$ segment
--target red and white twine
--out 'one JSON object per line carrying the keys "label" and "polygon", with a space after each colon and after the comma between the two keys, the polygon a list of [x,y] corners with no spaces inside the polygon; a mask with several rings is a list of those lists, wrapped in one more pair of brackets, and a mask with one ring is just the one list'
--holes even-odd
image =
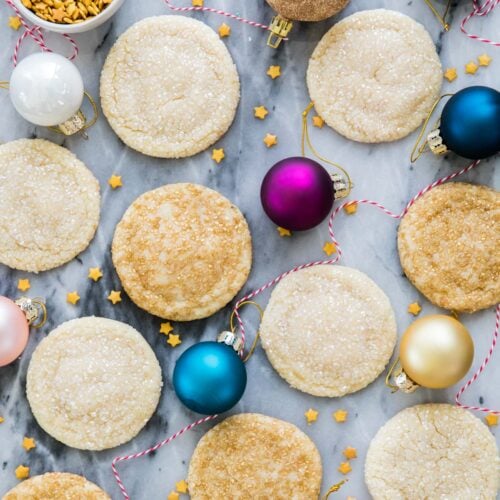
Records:
{"label": "red and white twine", "polygon": [[[12,0],[5,0],[6,3],[13,9],[20,21],[24,29],[23,33],[21,35],[17,40],[12,58],[14,66],[17,66],[19,59],[19,51],[24,40],[29,36],[38,45],[43,52],[53,52],[47,45],[45,41],[42,29],[38,26],[31,26],[26,22],[22,16],[22,14]],[[68,34],[61,34],[72,46],[73,51],[69,58],[70,60],[74,60],[78,54],[78,47],[75,41]]]}
{"label": "red and white twine", "polygon": [[[433,188],[464,174],[477,167],[481,161],[477,160],[466,167],[454,173],[439,179],[419,191],[407,204],[402,212],[398,214],[391,211],[378,202],[366,199],[346,201],[335,209],[330,216],[328,224],[329,235],[337,250],[336,258],[315,261],[297,266],[275,278],[259,288],[241,298],[235,305],[234,312],[239,325],[241,337],[244,345],[246,336],[245,327],[239,312],[240,306],[278,283],[287,276],[303,269],[320,265],[329,265],[337,263],[341,259],[343,252],[334,234],[333,223],[337,215],[346,207],[350,205],[360,205],[364,204],[376,207],[387,215],[395,219],[403,218],[416,201]],[[115,466],[120,462],[142,457],[168,444],[178,437],[195,427],[218,417],[218,415],[211,415],[198,420],[185,427],[166,439],[146,450],[133,454],[117,457],[112,461],[112,471],[124,498],[129,500],[130,497]],[[460,401],[460,397],[477,379],[483,371],[490,360],[497,343],[500,320],[500,303],[496,310],[496,326],[492,344],[486,357],[477,371],[473,376],[460,390],[455,397],[457,405],[466,409],[498,414],[500,413],[487,408],[463,405]]]}
{"label": "red and white twine", "polygon": [[476,34],[469,33],[465,28],[465,25],[469,22],[471,18],[476,17],[483,17],[489,14],[500,4],[500,0],[486,0],[482,5],[479,0],[472,0],[473,8],[471,12],[462,20],[460,27],[461,31],[469,38],[475,40],[495,46],[500,46],[500,42],[496,42],[491,40],[487,38],[484,38]]}

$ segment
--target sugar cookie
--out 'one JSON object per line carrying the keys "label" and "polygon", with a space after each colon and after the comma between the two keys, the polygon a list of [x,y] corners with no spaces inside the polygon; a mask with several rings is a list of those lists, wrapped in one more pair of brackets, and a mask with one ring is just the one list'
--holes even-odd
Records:
{"label": "sugar cookie", "polygon": [[112,246],[113,261],[124,288],[132,300],[140,307],[155,315],[177,321],[187,321],[207,317],[224,307],[236,295],[247,279],[250,270],[252,257],[251,239],[247,222],[237,207],[217,192],[205,187],[193,184],[182,183],[163,186],[142,195],[129,207],[116,229]]}
{"label": "sugar cookie", "polygon": [[37,139],[22,139],[0,145],[0,234],[0,262],[12,268],[36,273],[57,267],[70,261],[88,246],[94,235],[99,221],[100,205],[100,197],[98,181],[82,162],[72,153],[66,149],[45,140]]}
{"label": "sugar cookie", "polygon": [[228,418],[213,428],[201,438],[190,461],[188,478],[189,490],[192,500],[226,499],[315,499],[319,497],[322,475],[321,457],[316,447],[309,437],[292,424],[270,417],[257,414],[241,414]]}
{"label": "sugar cookie", "polygon": [[27,397],[33,413],[39,425],[50,435],[67,446],[87,450],[100,450],[114,447],[124,443],[136,436],[150,418],[158,405],[162,384],[161,369],[153,351],[140,333],[125,323],[98,317],[86,317],[65,322],[50,333],[38,346],[33,354],[27,373]]}
{"label": "sugar cookie", "polygon": [[110,500],[110,497],[100,488],[85,478],[81,476],[69,473],[54,472],[33,477],[22,482],[5,494],[2,498],[2,500],[83,500]]}
{"label": "sugar cookie", "polygon": [[337,132],[354,141],[373,143],[396,140],[406,136],[421,124],[439,95],[442,81],[442,67],[432,39],[423,26],[407,16],[395,11],[381,9],[358,12],[340,21],[331,28],[318,44],[311,57],[307,74],[307,82],[311,98],[319,115]]}
{"label": "sugar cookie", "polygon": [[454,182],[436,187],[415,202],[401,221],[398,234],[398,247],[402,267],[407,277],[430,301],[443,308],[459,312],[472,312],[492,306],[500,301],[500,257],[497,244],[500,240],[500,193],[485,186]]}
{"label": "sugar cookie", "polygon": [[270,6],[283,17],[295,21],[320,21],[328,18],[338,13],[346,7],[350,0],[267,0]]}
{"label": "sugar cookie", "polygon": [[422,404],[403,410],[387,422],[378,432],[370,444],[365,463],[365,478],[369,491],[375,500],[392,500],[398,498],[409,498],[413,500],[438,499],[469,500],[474,499],[495,500],[499,487],[499,467],[498,450],[494,438],[485,425],[476,417],[467,411],[447,404]]}
{"label": "sugar cookie", "polygon": [[160,16],[147,18],[138,22],[122,34],[111,50],[105,62],[101,77],[101,99],[103,110],[111,126],[125,144],[147,155],[166,158],[179,158],[193,155],[206,149],[224,135],[233,121],[239,100],[239,77],[232,59],[224,44],[213,30],[200,21],[181,16]]}
{"label": "sugar cookie", "polygon": [[391,357],[396,341],[396,322],[390,302],[382,290],[365,274],[347,267],[325,265],[302,270],[288,276],[276,286],[267,305],[260,330],[262,344],[271,363],[277,371],[292,387],[316,396],[337,397],[360,390],[373,381],[382,371]]}

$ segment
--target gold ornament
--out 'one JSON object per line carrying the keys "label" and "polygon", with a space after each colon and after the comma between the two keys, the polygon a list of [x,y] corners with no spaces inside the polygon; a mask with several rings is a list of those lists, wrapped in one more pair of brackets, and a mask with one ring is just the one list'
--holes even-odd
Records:
{"label": "gold ornament", "polygon": [[[465,376],[472,364],[474,353],[474,347],[472,339],[467,329],[457,320],[450,316],[442,315],[431,315],[419,319],[410,325],[403,335],[400,346],[400,357],[392,366],[386,380],[387,385],[396,390],[400,389],[406,392],[412,392],[420,386],[433,389],[442,389],[452,386]],[[394,377],[395,385],[390,383],[391,377]],[[401,366],[396,369],[398,362]]]}

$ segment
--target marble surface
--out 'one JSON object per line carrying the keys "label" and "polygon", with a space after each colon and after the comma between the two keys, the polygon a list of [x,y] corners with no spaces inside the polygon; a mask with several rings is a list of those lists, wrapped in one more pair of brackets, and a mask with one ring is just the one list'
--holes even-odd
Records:
{"label": "marble surface", "polygon": [[[121,289],[110,259],[110,245],[114,228],[129,204],[141,193],[166,183],[189,181],[209,186],[226,195],[242,209],[252,229],[254,252],[253,270],[244,291],[251,291],[292,266],[323,257],[322,247],[328,238],[326,223],[309,232],[282,239],[262,211],[258,196],[261,181],[268,168],[279,159],[299,153],[301,112],[309,102],[305,79],[308,59],[319,39],[336,20],[362,9],[384,7],[402,11],[425,25],[436,42],[444,67],[457,66],[459,77],[453,84],[444,83],[445,92],[478,83],[499,86],[499,51],[463,37],[457,25],[472,3],[464,0],[452,9],[452,31],[445,35],[422,0],[354,0],[340,16],[320,23],[297,25],[289,42],[276,52],[265,46],[265,32],[231,21],[233,33],[226,43],[238,67],[242,83],[242,97],[234,124],[217,145],[226,149],[226,160],[217,167],[207,152],[179,161],[151,159],[124,147],[102,116],[86,141],[79,137],[65,139],[25,122],[14,112],[6,92],[0,94],[0,142],[26,137],[46,137],[69,148],[90,167],[102,184],[102,216],[98,232],[90,247],[71,263],[53,271],[28,276],[33,284],[29,295],[46,297],[50,318],[41,332],[32,332],[29,347],[18,362],[0,370],[0,415],[6,419],[0,426],[0,496],[17,483],[13,471],[20,463],[31,466],[32,475],[55,470],[83,474],[107,490],[113,498],[121,498],[109,465],[115,455],[139,451],[169,435],[197,418],[183,407],[172,392],[171,377],[175,361],[186,347],[203,339],[211,339],[228,324],[229,307],[206,320],[174,325],[182,335],[183,344],[174,350],[165,344],[165,337],[158,334],[160,320],[140,310],[126,298],[114,307],[105,298],[110,289]],[[120,448],[97,453],[77,451],[55,441],[36,424],[25,397],[26,372],[32,352],[43,337],[62,321],[85,315],[99,315],[128,322],[144,334],[160,360],[164,376],[164,388],[157,412],[137,438]],[[323,491],[341,478],[337,468],[342,459],[341,450],[348,445],[358,448],[359,458],[352,462],[353,471],[338,498],[354,495],[358,500],[370,498],[363,479],[363,464],[369,442],[381,425],[402,408],[421,402],[453,402],[456,387],[446,391],[420,390],[412,395],[392,394],[386,389],[382,375],[366,389],[340,399],[319,399],[291,389],[273,370],[260,346],[248,366],[249,383],[243,399],[231,413],[259,412],[290,421],[305,431],[318,445],[324,464]],[[398,211],[411,196],[428,183],[467,164],[465,159],[452,156],[444,160],[427,155],[412,167],[408,158],[416,134],[391,144],[365,145],[348,141],[327,127],[311,131],[317,149],[350,169],[356,186],[352,196],[373,198]],[[413,319],[405,310],[415,299],[423,303],[423,314],[437,312],[402,275],[396,248],[397,223],[368,207],[360,209],[356,217],[341,216],[335,226],[345,252],[344,264],[360,269],[377,282],[389,296],[395,310],[400,335]],[[164,499],[176,481],[186,477],[188,463],[196,443],[211,423],[194,430],[154,455],[119,466],[133,499]],[[162,0],[128,1],[112,20],[97,30],[77,37],[80,53],[76,63],[82,73],[87,90],[97,97],[100,71],[108,51],[117,37],[134,22],[148,16],[169,13]],[[467,395],[466,401],[499,408],[498,383],[500,375],[500,353],[496,353],[491,366]],[[461,318],[475,339],[477,367],[489,346],[494,322],[492,309]],[[250,19],[268,21],[273,13],[264,0],[252,1],[207,0],[205,4],[234,11]],[[0,79],[8,79],[13,66],[9,58],[18,34],[6,27],[9,8],[2,2],[0,9],[0,44],[3,48],[0,63]],[[498,160],[491,159],[463,179],[499,188],[500,176],[493,171]],[[17,280],[28,275],[0,266],[0,295],[18,297]],[[492,65],[474,76],[464,75],[463,65],[485,51],[494,58]],[[481,22],[473,21],[470,26],[492,36],[500,20],[500,11]],[[96,285],[86,278],[89,266],[102,266],[105,276]],[[263,104],[272,111],[264,123],[253,118],[252,107]],[[350,411],[348,422],[340,426],[332,420],[331,413],[340,408]],[[123,176],[124,187],[114,192],[106,183],[112,172]],[[303,414],[310,406],[321,412],[317,423],[307,427]],[[280,145],[269,150],[261,143],[266,132],[277,133]],[[282,77],[273,81],[264,74],[271,63],[282,66]],[[38,447],[27,454],[21,446],[23,436],[34,436]],[[76,307],[66,303],[66,292],[77,289],[82,299]],[[215,15],[194,14],[216,29],[223,19]],[[62,53],[69,48],[56,36],[48,38],[51,45]],[[245,315],[253,333],[258,321],[249,311]],[[25,43],[23,54],[37,49],[29,42]],[[258,300],[265,305],[269,295],[264,295]]]}

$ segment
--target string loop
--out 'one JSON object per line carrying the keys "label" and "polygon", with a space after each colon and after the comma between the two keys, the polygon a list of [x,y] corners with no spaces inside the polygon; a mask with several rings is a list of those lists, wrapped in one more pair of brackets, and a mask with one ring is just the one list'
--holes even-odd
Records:
{"label": "string loop", "polygon": [[471,12],[462,20],[460,27],[461,31],[469,38],[475,40],[494,46],[500,46],[500,42],[491,40],[487,38],[484,38],[476,34],[469,33],[465,27],[468,22],[474,17],[483,17],[489,14],[500,4],[500,0],[486,0],[482,5],[479,0],[472,0],[473,8]]}

